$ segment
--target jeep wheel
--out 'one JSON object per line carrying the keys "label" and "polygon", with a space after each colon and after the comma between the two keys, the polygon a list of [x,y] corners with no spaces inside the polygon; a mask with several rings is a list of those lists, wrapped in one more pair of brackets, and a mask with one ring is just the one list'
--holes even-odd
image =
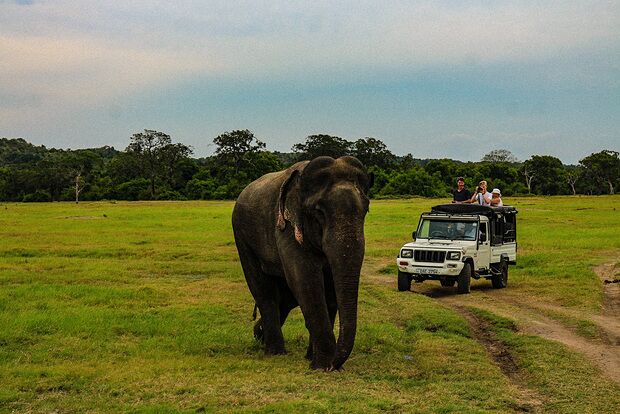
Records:
{"label": "jeep wheel", "polygon": [[471,267],[470,263],[465,263],[464,267],[458,277],[457,282],[457,294],[465,294],[470,293],[471,275]]}
{"label": "jeep wheel", "polygon": [[506,261],[502,259],[499,266],[499,274],[495,276],[491,279],[493,288],[498,289],[507,287],[508,279],[508,265]]}
{"label": "jeep wheel", "polygon": [[398,271],[398,291],[409,291],[411,287],[411,277],[409,273]]}
{"label": "jeep wheel", "polygon": [[452,287],[455,285],[456,281],[455,279],[451,278],[446,278],[444,279],[440,279],[441,286],[446,287]]}

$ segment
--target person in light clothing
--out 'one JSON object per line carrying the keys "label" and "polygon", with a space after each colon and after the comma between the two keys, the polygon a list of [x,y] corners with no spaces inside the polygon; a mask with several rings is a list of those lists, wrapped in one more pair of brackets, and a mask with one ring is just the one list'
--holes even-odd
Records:
{"label": "person in light clothing", "polygon": [[494,188],[491,193],[492,195],[491,202],[491,206],[501,207],[503,204],[501,197],[501,192],[498,188]]}
{"label": "person in light clothing", "polygon": [[470,201],[472,203],[487,206],[491,206],[492,195],[487,189],[487,181],[483,180],[479,184],[475,192]]}

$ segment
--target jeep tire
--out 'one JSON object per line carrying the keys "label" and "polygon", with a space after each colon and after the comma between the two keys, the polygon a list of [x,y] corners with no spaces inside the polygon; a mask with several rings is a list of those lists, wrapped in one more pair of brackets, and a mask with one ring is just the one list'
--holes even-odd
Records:
{"label": "jeep tire", "polygon": [[441,279],[440,280],[441,286],[446,287],[452,287],[455,285],[456,281],[456,279],[452,278],[443,278]]}
{"label": "jeep tire", "polygon": [[470,263],[465,263],[463,268],[457,279],[457,294],[466,294],[470,293],[471,276],[471,272],[472,272]]}
{"label": "jeep tire", "polygon": [[409,291],[411,287],[411,277],[409,273],[398,271],[398,291]]}
{"label": "jeep tire", "polygon": [[498,289],[507,287],[508,279],[508,265],[506,261],[507,260],[503,260],[499,263],[498,274],[493,276],[491,280],[493,288]]}

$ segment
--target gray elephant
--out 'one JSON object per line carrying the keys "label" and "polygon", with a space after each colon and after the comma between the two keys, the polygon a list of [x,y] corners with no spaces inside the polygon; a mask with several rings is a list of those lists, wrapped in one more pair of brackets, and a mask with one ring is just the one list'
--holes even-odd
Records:
{"label": "gray elephant", "polygon": [[[235,240],[244,274],[261,316],[254,326],[254,336],[263,342],[266,354],[281,354],[286,352],[281,328],[291,310],[300,305],[311,338],[306,356],[311,362],[311,369],[338,370],[348,358],[354,345],[357,325],[357,309],[359,278],[364,255],[364,222],[369,206],[368,191],[373,181],[361,162],[353,157],[346,156],[337,159],[322,157],[298,163],[283,171],[266,174],[246,187],[237,199],[232,218]],[[339,313],[339,333],[337,343],[333,332],[336,313]]]}

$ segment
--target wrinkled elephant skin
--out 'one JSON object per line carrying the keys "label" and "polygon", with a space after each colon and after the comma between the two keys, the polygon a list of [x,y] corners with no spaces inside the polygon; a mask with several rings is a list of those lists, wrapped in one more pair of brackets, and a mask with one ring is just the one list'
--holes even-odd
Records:
{"label": "wrinkled elephant skin", "polygon": [[[359,160],[352,157],[318,157],[311,161],[300,162],[283,171],[267,174],[247,186],[239,196],[233,212],[233,229],[241,263],[248,286],[262,315],[254,327],[254,336],[263,342],[266,354],[281,354],[286,352],[281,328],[291,310],[300,305],[310,337],[307,357],[312,368],[328,370],[339,369],[349,356],[353,347],[357,328],[357,307],[360,272],[364,255],[364,221],[369,207],[368,192],[373,180]],[[337,313],[339,318],[339,332],[337,342],[334,333],[334,322]]]}

